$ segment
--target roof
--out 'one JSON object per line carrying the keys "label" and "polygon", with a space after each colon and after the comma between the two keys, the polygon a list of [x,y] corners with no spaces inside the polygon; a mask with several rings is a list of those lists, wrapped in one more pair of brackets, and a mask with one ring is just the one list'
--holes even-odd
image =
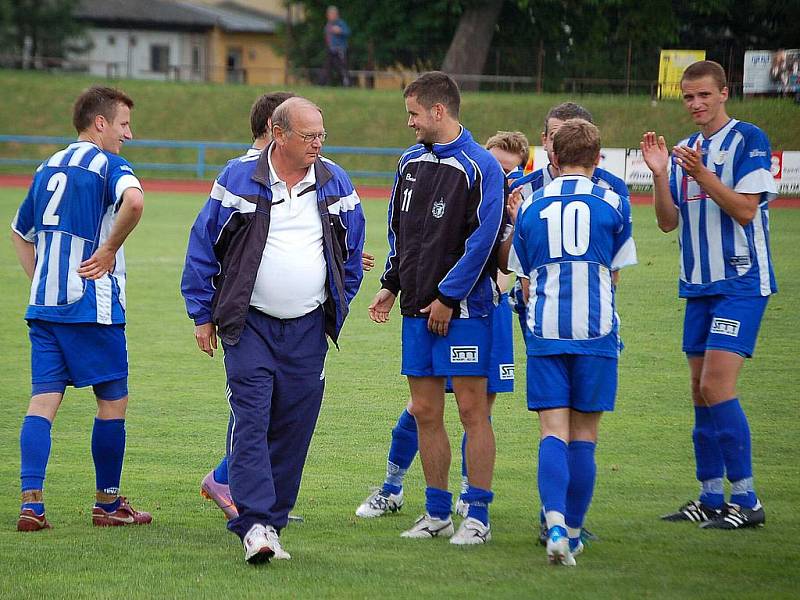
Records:
{"label": "roof", "polygon": [[189,2],[182,2],[167,0],[138,0],[134,2],[127,0],[82,0],[73,14],[78,20],[104,26],[120,28],[191,31],[207,31],[216,27],[229,32],[274,33],[282,19],[273,15],[238,6],[233,3],[228,3],[223,7],[200,6]]}

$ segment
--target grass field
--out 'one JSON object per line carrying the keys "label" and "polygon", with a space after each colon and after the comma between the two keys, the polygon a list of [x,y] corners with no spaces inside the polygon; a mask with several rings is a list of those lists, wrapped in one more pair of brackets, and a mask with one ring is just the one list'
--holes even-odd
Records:
{"label": "grass field", "polygon": [[[528,135],[532,143],[538,144],[544,117],[551,106],[567,100],[578,101],[590,110],[601,130],[605,147],[638,147],[643,131],[654,130],[664,135],[668,143],[676,143],[694,128],[681,103],[674,100],[659,102],[653,107],[649,97],[640,96],[486,93],[464,93],[461,119],[480,142],[499,130],[521,130]],[[262,87],[126,80],[101,81],[106,84],[115,85],[127,91],[136,102],[132,122],[135,137],[142,139],[209,140],[247,143],[251,139],[247,115],[254,99],[269,90]],[[349,89],[317,87],[293,87],[292,91],[310,98],[323,108],[329,146],[406,147],[414,141],[406,125],[406,115],[401,91]],[[5,134],[74,136],[70,123],[72,103],[81,90],[98,81],[85,76],[47,74],[0,70],[0,87],[3,91],[3,109],[0,113],[0,132]],[[787,99],[758,99],[729,101],[728,110],[733,117],[756,123],[766,131],[774,150],[800,150],[800,128],[789,124],[800,122],[800,106]],[[124,154],[134,164],[145,162],[195,162],[197,151],[130,147]],[[334,158],[348,169],[394,171],[397,157],[374,157],[338,155]],[[0,155],[42,159],[56,151],[57,147],[0,145]],[[206,160],[211,164],[224,164],[233,152],[229,150],[210,151]]]}
{"label": "grass field", "polygon": [[[633,207],[640,264],[624,272],[618,298],[626,348],[621,361],[617,411],[604,419],[598,455],[598,484],[587,524],[600,536],[572,570],[549,568],[535,538],[538,503],[535,485],[536,416],[525,411],[524,355],[517,335],[517,392],[498,398],[494,419],[498,448],[492,511],[494,538],[488,546],[461,550],[441,540],[417,541],[398,537],[423,510],[423,479],[416,461],[407,479],[406,505],[400,515],[370,521],[358,520],[352,512],[373,486],[382,480],[390,431],[408,396],[399,368],[399,318],[382,328],[368,321],[366,308],[377,287],[377,272],[368,273],[341,338],[341,351],[328,355],[326,395],[295,512],[305,517],[305,523],[288,527],[282,540],[294,559],[254,568],[244,564],[238,540],[225,530],[220,511],[199,497],[199,481],[222,454],[227,417],[222,362],[198,352],[178,289],[188,228],[204,197],[148,193],[144,220],[126,246],[129,272],[128,303],[131,398],[123,489],[135,506],[154,513],[151,527],[94,530],[89,522],[95,484],[89,442],[94,403],[89,391],[70,391],[53,428],[53,449],[46,485],[48,517],[56,529],[34,535],[14,532],[18,508],[18,430],[29,395],[29,349],[23,315],[29,287],[8,242],[0,243],[0,344],[3,348],[0,374],[0,596],[7,598],[155,598],[365,598],[369,597],[428,598],[787,598],[797,597],[800,526],[797,502],[800,473],[800,402],[792,375],[797,371],[796,308],[800,295],[800,267],[795,246],[800,236],[800,210],[776,209],[772,216],[773,247],[781,292],[771,301],[764,320],[756,358],[746,365],[740,390],[753,432],[757,488],[768,512],[764,530],[732,532],[700,531],[696,526],[660,522],[657,517],[696,494],[690,433],[692,419],[685,362],[678,348],[683,305],[676,297],[676,238],[659,234],[649,207]],[[365,202],[369,225],[367,250],[384,256],[384,202]],[[0,189],[0,223],[9,223],[23,191]],[[447,412],[455,456],[460,434],[453,405]],[[450,482],[457,486],[457,457]]]}

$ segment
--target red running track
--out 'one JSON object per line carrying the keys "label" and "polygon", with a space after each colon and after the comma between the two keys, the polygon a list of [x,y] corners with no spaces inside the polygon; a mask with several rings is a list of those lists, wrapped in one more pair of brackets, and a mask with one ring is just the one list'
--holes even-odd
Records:
{"label": "red running track", "polygon": [[[146,192],[151,192],[208,194],[211,187],[212,181],[195,180],[144,179],[143,185]],[[387,200],[392,189],[388,186],[380,186],[358,185],[357,189],[360,196],[365,199]],[[31,176],[25,175],[0,175],[0,188],[10,187],[15,188],[27,188],[31,181]],[[770,203],[770,207],[775,208],[789,207],[794,208],[800,208],[800,198],[781,197],[774,200]],[[649,204],[653,201],[651,194],[633,194],[630,201],[634,204]]]}

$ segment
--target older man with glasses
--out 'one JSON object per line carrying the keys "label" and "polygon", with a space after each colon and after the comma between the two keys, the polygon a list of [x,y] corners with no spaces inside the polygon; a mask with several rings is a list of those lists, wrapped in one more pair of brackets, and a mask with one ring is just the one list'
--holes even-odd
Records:
{"label": "older man with glasses", "polygon": [[321,110],[307,99],[296,97],[281,103],[272,115],[273,142],[259,154],[232,161],[217,180],[191,231],[181,287],[200,349],[213,356],[218,334],[222,341],[233,424],[228,445],[230,490],[239,515],[229,521],[228,528],[242,539],[247,563],[290,558],[278,539],[297,498],[303,467],[320,409],[325,380],[324,362],[328,344],[325,336],[336,342],[350,305],[361,283],[365,222],[358,195],[344,169],[319,155],[326,135]]}

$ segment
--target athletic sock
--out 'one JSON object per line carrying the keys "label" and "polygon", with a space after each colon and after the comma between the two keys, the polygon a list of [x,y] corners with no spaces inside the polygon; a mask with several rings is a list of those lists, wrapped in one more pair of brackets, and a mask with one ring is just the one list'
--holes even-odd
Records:
{"label": "athletic sock", "polygon": [[489,520],[488,505],[493,501],[493,491],[487,490],[469,485],[466,493],[462,499],[469,505],[467,517],[477,519],[485,525],[489,525]]}
{"label": "athletic sock", "polygon": [[227,456],[224,456],[220,462],[214,470],[213,474],[213,478],[215,482],[220,484],[227,485],[229,484],[228,473],[228,461]]}
{"label": "athletic sock", "polygon": [[696,461],[696,477],[701,483],[701,491],[699,499],[703,504],[716,509],[720,508],[724,501],[724,495],[721,486],[725,471],[725,464],[716,427],[711,408],[706,406],[695,406],[695,426],[692,434]]}
{"label": "athletic sock", "polygon": [[[20,432],[21,473],[21,492],[42,491],[51,447],[51,423],[46,418],[35,415],[29,415],[24,418]],[[21,510],[28,508],[41,515],[44,511],[44,505],[42,501],[22,502]]]}
{"label": "athletic sock", "polygon": [[126,438],[125,419],[103,419],[95,418],[91,443],[92,454],[96,472],[97,506],[109,512],[116,510],[119,505],[118,495],[124,456]]}
{"label": "athletic sock", "polygon": [[392,430],[392,438],[387,461],[387,469],[386,478],[382,488],[386,492],[393,494],[399,494],[402,489],[404,477],[418,450],[418,440],[417,425],[413,416],[405,409],[400,416],[396,425]]}
{"label": "athletic sock", "polygon": [[754,508],[756,501],[756,497],[752,487],[752,476],[751,439],[749,425],[745,414],[737,398],[733,398],[710,407],[713,418],[717,428],[719,443],[724,460],[727,476],[730,482],[737,484],[732,493],[731,502],[747,508]]}
{"label": "athletic sock", "polygon": [[462,481],[466,481],[468,477],[467,466],[467,459],[466,455],[467,441],[467,435],[465,431],[462,436],[461,447],[461,471]]}
{"label": "athletic sock", "polygon": [[566,512],[566,499],[569,482],[568,447],[566,442],[554,436],[548,436],[541,440],[539,447],[538,480],[539,493],[549,528],[552,527],[549,513],[556,512],[562,515]]}
{"label": "athletic sock", "polygon": [[578,531],[578,537],[592,499],[596,475],[595,451],[596,445],[593,441],[570,441],[568,448],[569,482],[567,490],[565,520],[568,527]]}
{"label": "athletic sock", "polygon": [[426,497],[426,511],[431,516],[443,520],[449,519],[451,514],[452,500],[452,495],[449,491],[431,487],[426,487],[425,495]]}

